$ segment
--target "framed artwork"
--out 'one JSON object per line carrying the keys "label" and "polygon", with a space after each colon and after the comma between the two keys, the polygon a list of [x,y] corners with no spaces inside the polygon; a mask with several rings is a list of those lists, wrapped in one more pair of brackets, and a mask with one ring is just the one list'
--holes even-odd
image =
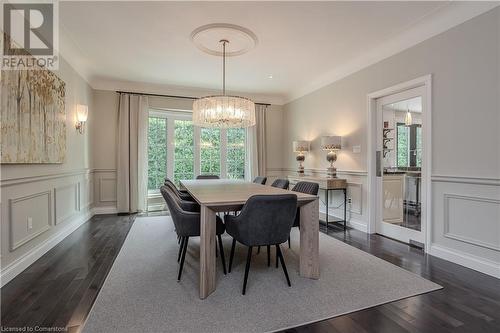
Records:
{"label": "framed artwork", "polygon": [[44,69],[36,70],[7,70],[1,71],[1,131],[0,140],[1,156],[0,163],[5,164],[26,164],[59,163],[65,162],[66,154],[66,121],[65,98],[65,83],[52,72]]}

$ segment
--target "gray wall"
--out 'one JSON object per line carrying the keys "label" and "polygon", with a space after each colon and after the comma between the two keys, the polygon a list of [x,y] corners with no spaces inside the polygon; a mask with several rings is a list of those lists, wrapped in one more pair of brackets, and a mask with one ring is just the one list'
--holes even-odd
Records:
{"label": "gray wall", "polygon": [[[428,74],[432,74],[432,192],[433,202],[432,235],[432,253],[498,276],[500,275],[500,160],[500,107],[499,100],[500,84],[500,9],[497,8],[391,57],[285,105],[284,120],[284,172],[290,172],[296,168],[295,156],[291,150],[292,140],[303,139],[312,140],[312,152],[306,156],[305,167],[310,172],[322,175],[327,165],[324,152],[318,147],[321,135],[341,135],[345,140],[345,146],[339,155],[337,165],[341,176],[348,178],[353,199],[350,218],[353,226],[366,231],[367,216],[365,206],[367,199],[367,94]],[[361,153],[352,153],[353,145],[361,145]],[[340,215],[334,208],[330,215]],[[339,198],[334,198],[335,204],[339,204]]]}
{"label": "gray wall", "polygon": [[[1,272],[3,284],[23,270],[63,238],[78,227],[90,217],[93,198],[93,187],[91,143],[88,128],[92,126],[94,121],[92,91],[85,81],[62,58],[59,70],[54,72],[66,83],[66,132],[67,147],[66,162],[61,164],[1,165]],[[89,115],[85,134],[81,135],[75,130],[76,104],[87,104],[89,108]],[[29,230],[27,219],[32,218],[33,228]]]}

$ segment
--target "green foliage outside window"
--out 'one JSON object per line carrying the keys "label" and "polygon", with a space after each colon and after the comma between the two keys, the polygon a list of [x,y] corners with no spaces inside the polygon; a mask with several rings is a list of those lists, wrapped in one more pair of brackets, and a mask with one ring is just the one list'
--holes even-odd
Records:
{"label": "green foliage outside window", "polygon": [[149,117],[148,140],[148,190],[153,191],[159,190],[160,186],[162,186],[166,175],[167,153],[167,133],[166,118]]}
{"label": "green foliage outside window", "polygon": [[245,129],[239,128],[233,128],[227,130],[227,177],[230,179],[244,179],[245,175]]}
{"label": "green foliage outside window", "polygon": [[200,168],[201,174],[206,175],[221,175],[220,146],[220,129],[214,128],[201,128],[200,139],[200,164],[201,162]]}
{"label": "green foliage outside window", "polygon": [[409,150],[409,128],[403,124],[398,124],[397,127],[397,167],[408,167],[409,163],[408,148]]}
{"label": "green foliage outside window", "polygon": [[175,184],[179,185],[179,180],[186,179],[194,179],[194,138],[192,122],[187,120],[175,120],[174,125],[174,138],[175,142],[174,157],[174,171],[173,176]]}

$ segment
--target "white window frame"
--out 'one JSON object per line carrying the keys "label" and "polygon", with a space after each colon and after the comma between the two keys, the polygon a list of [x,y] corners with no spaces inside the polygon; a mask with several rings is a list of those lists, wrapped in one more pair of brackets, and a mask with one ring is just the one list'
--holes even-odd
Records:
{"label": "white window frame", "polygon": [[[192,111],[186,110],[177,110],[154,108],[150,107],[148,117],[167,118],[167,156],[166,163],[167,177],[173,180],[174,166],[174,151],[175,147],[174,136],[174,125],[176,120],[192,120]],[[227,178],[227,129],[220,129],[220,166],[221,178]],[[197,126],[194,126],[193,134],[194,136],[194,172],[195,176],[200,174],[201,166],[201,147],[200,143],[201,133],[201,128]],[[148,190],[148,196],[150,197],[158,195],[158,190]],[[245,149],[247,149],[247,143],[248,131],[245,134]],[[245,158],[245,172],[247,162]]]}

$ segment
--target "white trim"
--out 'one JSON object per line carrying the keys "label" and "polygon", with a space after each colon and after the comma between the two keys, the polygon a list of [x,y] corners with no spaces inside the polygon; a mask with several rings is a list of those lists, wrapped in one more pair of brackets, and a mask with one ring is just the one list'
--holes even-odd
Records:
{"label": "white trim", "polygon": [[97,207],[93,207],[91,211],[92,211],[92,216],[95,215],[113,214],[117,214],[118,212],[117,207],[115,206],[99,206]]}
{"label": "white trim", "polygon": [[77,217],[72,223],[55,235],[37,246],[1,270],[0,281],[0,286],[2,287],[27,268],[36,261],[60,242],[69,235],[90,219],[93,215],[93,211],[89,211],[84,214]]}
{"label": "white trim", "polygon": [[[377,142],[375,136],[377,132],[376,123],[376,100],[383,97],[399,93],[411,89],[424,86],[425,92],[422,103],[425,111],[422,115],[423,137],[423,145],[424,157],[422,160],[422,183],[426,185],[426,189],[422,196],[422,200],[425,204],[425,220],[423,219],[422,228],[425,229],[425,244],[430,244],[431,240],[431,216],[432,209],[431,186],[432,144],[432,75],[430,74],[409,81],[400,83],[396,85],[371,93],[367,95],[367,113],[368,135],[368,149],[367,147],[368,160],[368,233],[376,233],[376,222],[377,218],[376,214],[377,190],[377,179],[375,170],[376,162],[376,154]],[[424,251],[428,251],[428,246],[426,246]]]}
{"label": "white trim", "polygon": [[437,175],[433,175],[431,178],[432,182],[440,182],[459,183],[477,185],[481,185],[500,186],[500,179],[496,178],[471,177],[459,176]]}
{"label": "white trim", "polygon": [[7,179],[0,179],[0,187],[3,187],[16,185],[35,182],[61,178],[82,175],[88,175],[98,169],[93,170],[91,169],[83,169],[81,170],[71,171],[49,174],[34,176],[13,178]]}
{"label": "white trim", "polygon": [[[358,176],[367,176],[369,172],[365,171],[345,170],[341,170],[337,169],[337,174],[347,175]],[[279,172],[277,171],[286,172],[290,172],[294,175],[297,175],[297,169],[295,168],[267,168],[266,171]],[[304,170],[305,174],[310,173],[318,174],[326,176],[327,172],[325,169],[311,168],[305,168]]]}
{"label": "white trim", "polygon": [[500,279],[500,263],[492,261],[482,258],[475,256],[453,249],[439,245],[433,244],[430,246],[428,246],[429,250],[428,253],[432,255],[440,258],[463,266]]}

